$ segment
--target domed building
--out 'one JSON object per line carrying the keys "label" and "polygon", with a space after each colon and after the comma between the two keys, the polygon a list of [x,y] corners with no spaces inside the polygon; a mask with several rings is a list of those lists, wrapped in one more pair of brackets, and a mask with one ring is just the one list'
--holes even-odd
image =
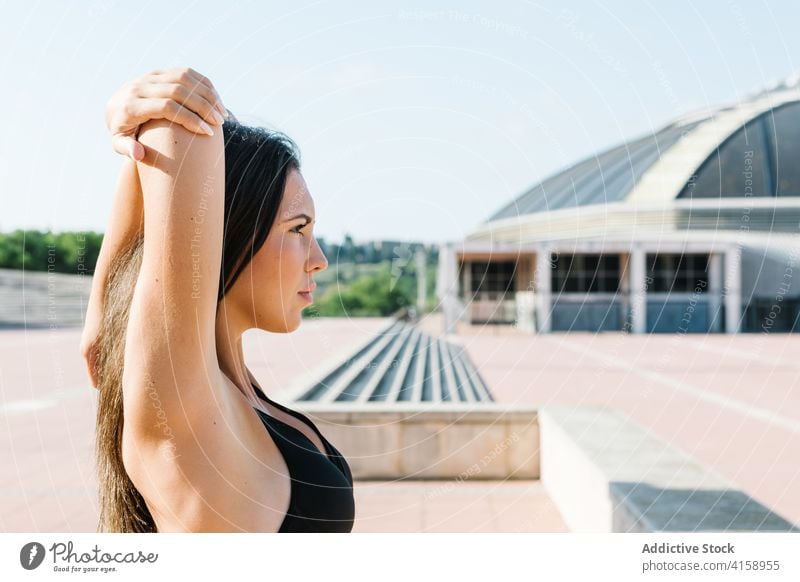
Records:
{"label": "domed building", "polygon": [[530,332],[626,330],[635,333],[668,332],[797,332],[800,312],[800,281],[794,281],[800,246],[800,88],[796,81],[782,84],[743,102],[681,117],[657,131],[589,157],[540,182],[498,210],[463,240],[440,246],[438,292],[450,331],[456,319],[473,324],[513,324]]}

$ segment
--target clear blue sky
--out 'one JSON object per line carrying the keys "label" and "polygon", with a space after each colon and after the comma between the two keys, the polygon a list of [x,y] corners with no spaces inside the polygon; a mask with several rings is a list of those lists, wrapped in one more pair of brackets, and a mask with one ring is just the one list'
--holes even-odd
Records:
{"label": "clear blue sky", "polygon": [[298,142],[318,217],[317,234],[335,243],[348,231],[359,241],[373,238],[429,241],[457,240],[509,200],[550,173],[615,142],[657,129],[676,115],[700,107],[733,102],[798,70],[800,9],[791,1],[657,2],[408,2],[402,7],[382,2],[109,2],[98,0],[87,2],[5,2],[0,23],[3,130],[0,134],[0,228],[105,229],[120,159],[111,149],[102,116],[106,100],[123,81],[159,67],[190,66],[212,78],[228,108],[244,121],[282,129]]}

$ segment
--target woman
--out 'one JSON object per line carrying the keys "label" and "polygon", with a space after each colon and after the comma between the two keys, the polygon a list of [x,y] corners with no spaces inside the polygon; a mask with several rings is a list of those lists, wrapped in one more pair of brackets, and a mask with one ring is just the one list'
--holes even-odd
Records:
{"label": "woman", "polygon": [[210,81],[191,69],[155,71],[123,86],[107,104],[106,119],[116,151],[126,154],[110,222],[99,257],[81,347],[94,385],[98,388],[97,451],[101,510],[99,531],[128,532],[211,531],[351,531],[354,514],[352,476],[345,460],[307,417],[267,398],[245,365],[240,337],[250,327],[286,334],[299,328],[302,309],[310,303],[314,275],[328,264],[313,234],[314,204],[299,169],[299,155],[293,143],[282,134],[240,124],[227,113]]}

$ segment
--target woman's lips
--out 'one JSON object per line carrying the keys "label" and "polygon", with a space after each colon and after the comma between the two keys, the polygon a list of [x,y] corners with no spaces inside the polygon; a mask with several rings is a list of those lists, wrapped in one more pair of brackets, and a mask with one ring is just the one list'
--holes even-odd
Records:
{"label": "woman's lips", "polygon": [[313,297],[311,293],[309,292],[300,292],[299,295],[305,299],[308,303],[312,303],[313,301]]}

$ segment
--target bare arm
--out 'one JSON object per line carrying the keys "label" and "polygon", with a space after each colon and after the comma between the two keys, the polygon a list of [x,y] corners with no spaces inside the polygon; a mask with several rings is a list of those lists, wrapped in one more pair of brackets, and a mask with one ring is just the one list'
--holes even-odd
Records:
{"label": "bare arm", "polygon": [[[212,131],[208,124],[221,125],[226,111],[210,81],[192,69],[155,70],[124,84],[110,99],[105,109],[105,119],[115,150],[124,155],[130,155],[133,160],[141,160],[145,154],[144,147],[135,137],[141,125],[151,119],[166,119],[197,133],[207,134]],[[80,344],[80,351],[93,387],[98,387],[97,360],[99,353],[99,339],[105,303],[105,287],[109,271],[121,251],[143,232],[143,196],[135,163],[127,158],[120,173],[110,220],[104,236],[95,271]]]}
{"label": "bare arm", "polygon": [[163,438],[160,434],[152,434],[153,428],[159,424],[152,396],[142,391],[155,391],[164,416],[173,419],[174,433],[186,428],[190,432],[192,419],[205,411],[187,412],[187,405],[214,406],[214,399],[199,391],[210,388],[209,380],[217,366],[215,338],[216,304],[221,260],[224,211],[224,155],[222,129],[209,137],[196,135],[180,126],[163,120],[153,120],[143,125],[138,139],[148,152],[138,166],[144,206],[144,242],[142,262],[131,305],[126,340],[123,378],[126,422],[142,428],[145,437]]}
{"label": "bare arm", "polygon": [[124,159],[117,183],[111,214],[104,236],[93,277],[90,303],[102,306],[105,288],[110,266],[118,254],[142,233],[144,225],[144,211],[142,195],[136,163],[129,159]]}
{"label": "bare arm", "polygon": [[98,383],[96,364],[98,355],[98,339],[102,323],[105,299],[105,287],[110,268],[120,252],[142,233],[144,223],[142,195],[136,165],[131,159],[124,159],[117,183],[110,219],[106,229],[92,279],[92,285],[80,345],[80,352],[85,361],[92,386],[97,387]]}

